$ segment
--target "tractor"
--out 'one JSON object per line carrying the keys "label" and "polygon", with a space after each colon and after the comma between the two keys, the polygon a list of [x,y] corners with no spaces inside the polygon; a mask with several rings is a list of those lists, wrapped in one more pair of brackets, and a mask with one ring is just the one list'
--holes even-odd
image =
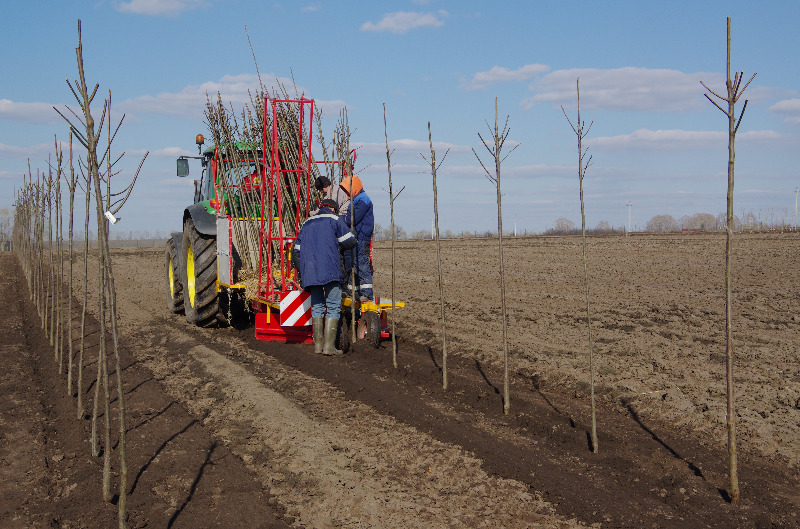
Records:
{"label": "tractor", "polygon": [[[228,325],[232,323],[234,302],[239,300],[254,317],[255,334],[258,339],[290,343],[313,343],[310,296],[301,288],[291,261],[291,249],[302,224],[316,206],[318,197],[313,185],[321,164],[334,164],[344,173],[348,165],[337,161],[315,161],[311,154],[313,131],[314,101],[309,99],[274,99],[266,97],[260,141],[220,142],[206,147],[204,135],[197,135],[198,156],[182,156],[177,159],[177,176],[189,177],[189,160],[198,159],[201,165],[201,178],[194,181],[194,203],[183,210],[183,230],[171,233],[166,242],[165,261],[168,309],[175,314],[183,313],[188,323],[199,326]],[[387,311],[405,304],[376,296],[373,301],[363,303],[345,296],[336,347],[345,351],[349,349],[351,338],[350,321],[357,319],[356,337],[378,347],[381,339],[389,337]]]}

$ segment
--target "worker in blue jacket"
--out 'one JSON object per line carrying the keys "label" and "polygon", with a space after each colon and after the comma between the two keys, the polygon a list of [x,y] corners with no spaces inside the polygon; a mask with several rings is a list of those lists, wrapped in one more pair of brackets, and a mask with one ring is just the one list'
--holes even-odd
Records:
{"label": "worker in blue jacket", "polygon": [[[358,243],[353,250],[345,252],[344,257],[345,273],[343,282],[353,294],[354,300],[360,293],[360,301],[373,301],[372,267],[370,259],[370,248],[374,227],[373,204],[364,190],[359,176],[343,178],[340,187],[351,196],[351,211],[341,217],[354,232]],[[350,285],[351,271],[355,265],[356,284],[355,289]]]}
{"label": "worker in blue jacket", "polygon": [[299,273],[301,286],[310,294],[312,305],[312,323],[315,352],[330,355],[342,354],[342,351],[335,348],[335,340],[340,316],[342,295],[341,286],[342,269],[341,250],[347,250],[356,246],[356,238],[338,215],[338,206],[335,200],[327,199],[321,201],[319,211],[304,222],[294,244],[292,252],[292,260]]}

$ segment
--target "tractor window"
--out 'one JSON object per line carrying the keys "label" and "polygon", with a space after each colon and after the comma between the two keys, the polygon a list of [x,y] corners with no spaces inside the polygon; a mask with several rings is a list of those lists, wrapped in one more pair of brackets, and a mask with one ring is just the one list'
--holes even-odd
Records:
{"label": "tractor window", "polygon": [[261,180],[257,174],[255,161],[244,159],[227,159],[218,165],[217,178],[217,188],[218,198],[223,200],[228,214],[238,217],[255,214],[253,208],[260,207],[260,199],[257,194],[261,184]]}
{"label": "tractor window", "polygon": [[256,165],[254,161],[250,160],[244,160],[230,161],[226,160],[222,166],[217,176],[218,180],[218,185],[226,188],[226,192],[237,193],[241,188],[244,192],[257,188],[259,181],[258,175],[256,173]]}

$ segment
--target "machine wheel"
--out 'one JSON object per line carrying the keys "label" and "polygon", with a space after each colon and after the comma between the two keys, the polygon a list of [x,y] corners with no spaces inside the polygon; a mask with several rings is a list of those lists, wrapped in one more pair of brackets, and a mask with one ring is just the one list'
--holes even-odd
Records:
{"label": "machine wheel", "polygon": [[350,330],[351,318],[349,311],[342,312],[340,317],[335,344],[336,349],[342,350],[344,354],[350,350],[351,342],[351,334]]}
{"label": "machine wheel", "polygon": [[185,220],[182,243],[182,275],[184,290],[184,310],[187,322],[200,326],[208,326],[214,323],[219,312],[219,296],[216,288],[217,270],[216,237],[203,235],[197,231],[191,218]]}
{"label": "machine wheel", "polygon": [[177,252],[173,238],[167,240],[165,251],[165,266],[167,307],[170,312],[176,314],[182,312],[184,307],[183,288],[181,281],[181,274],[178,265]]}
{"label": "machine wheel", "polygon": [[376,348],[380,348],[381,336],[381,327],[379,315],[375,312],[369,311],[364,311],[358,321],[357,334],[359,340],[364,340],[370,345]]}

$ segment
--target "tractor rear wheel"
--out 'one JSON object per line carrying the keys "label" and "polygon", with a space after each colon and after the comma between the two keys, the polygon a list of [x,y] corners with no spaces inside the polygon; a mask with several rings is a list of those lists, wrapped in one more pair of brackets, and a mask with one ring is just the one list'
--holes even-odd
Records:
{"label": "tractor rear wheel", "polygon": [[173,238],[167,240],[165,251],[165,266],[167,307],[170,312],[176,314],[182,312],[184,307],[183,288],[180,270],[178,266],[177,251]]}
{"label": "tractor rear wheel", "polygon": [[200,326],[208,326],[214,323],[219,310],[219,298],[217,290],[217,270],[216,237],[200,234],[195,227],[192,218],[185,220],[182,243],[182,273],[184,292],[184,310],[187,322]]}

